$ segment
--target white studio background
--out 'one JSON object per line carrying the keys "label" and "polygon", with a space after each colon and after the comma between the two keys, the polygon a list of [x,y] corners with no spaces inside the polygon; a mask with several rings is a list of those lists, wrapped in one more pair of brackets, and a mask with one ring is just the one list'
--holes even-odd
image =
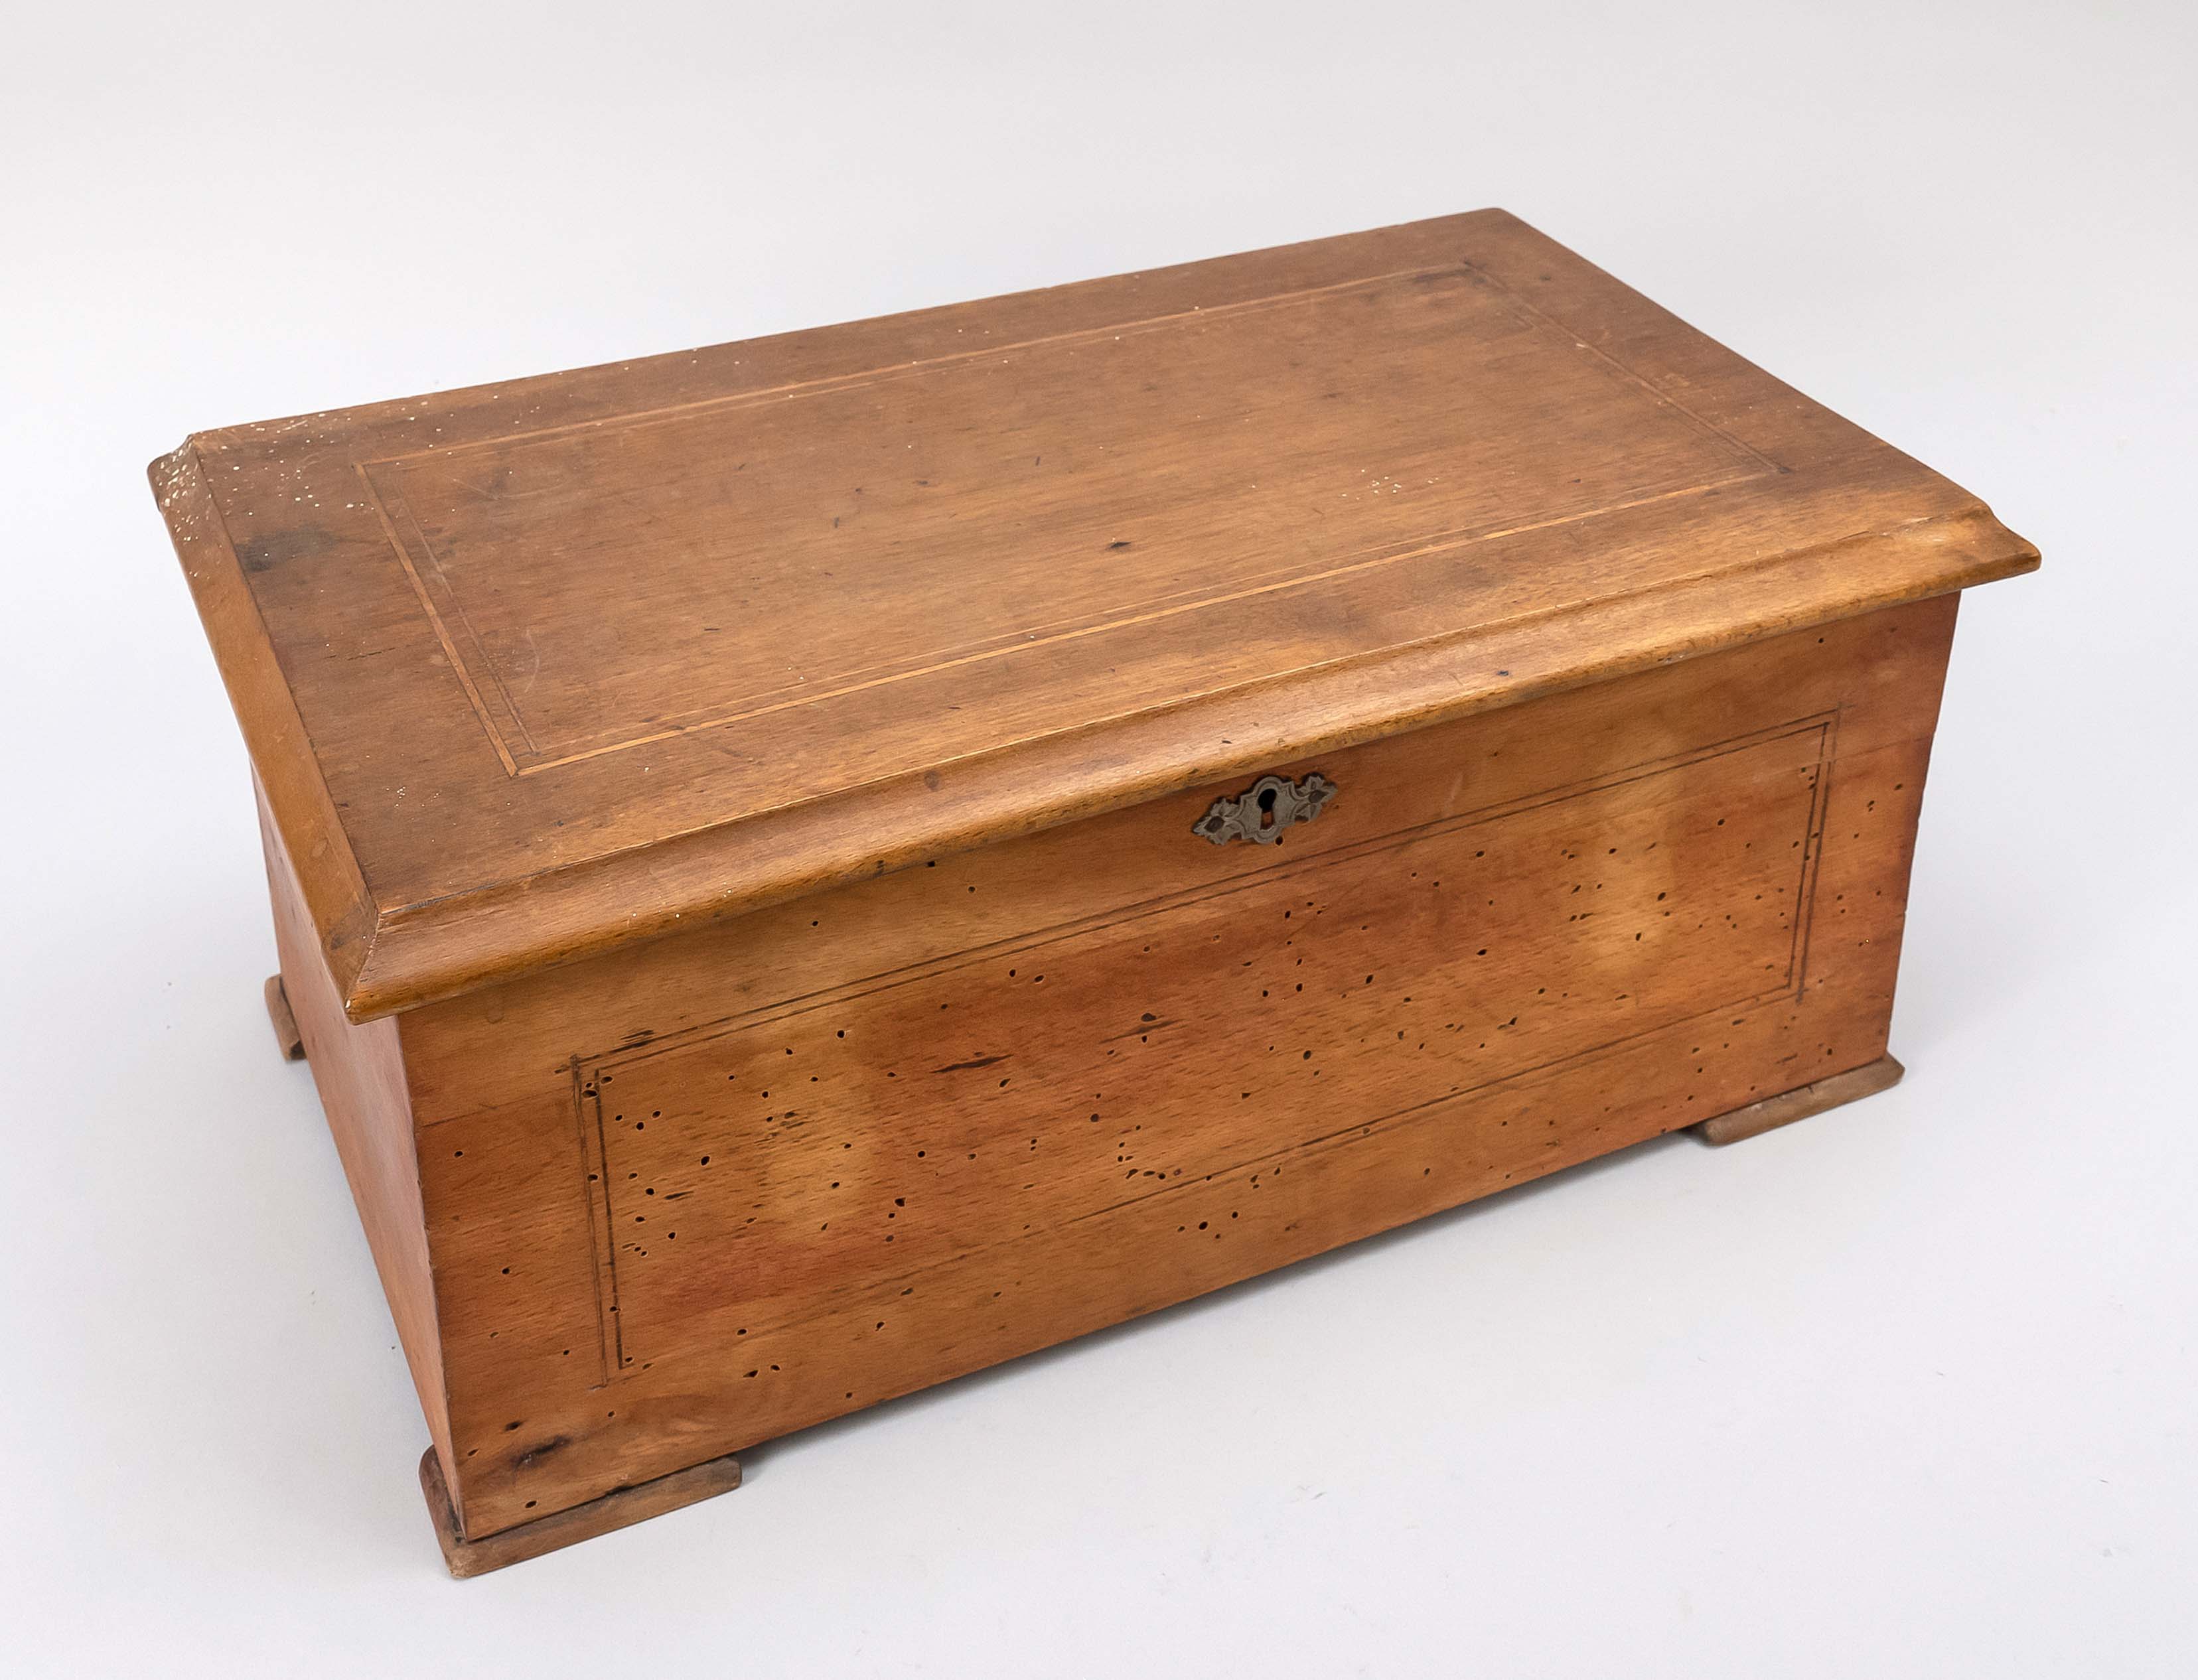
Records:
{"label": "white studio background", "polygon": [[[2198,461],[2198,28],[2186,3],[1835,3],[827,6],[26,6],[0,29],[0,508],[5,532],[0,1012],[9,1097],[0,1225],[0,1674],[33,1676],[748,1675],[2145,1676],[2198,1672],[2198,1104],[2192,1099],[2193,461]],[[412,1474],[426,1435],[306,1071],[276,1060],[259,994],[272,948],[241,747],[142,471],[189,431],[1136,269],[1495,203],[1511,208],[1771,369],[1974,489],[2047,553],[2047,569],[1966,603],[1925,821],[1894,1044],[1912,1071],[1893,1094],[1722,1153],[1680,1137],[756,1455],[741,1492],[469,1584],[444,1578]]]}

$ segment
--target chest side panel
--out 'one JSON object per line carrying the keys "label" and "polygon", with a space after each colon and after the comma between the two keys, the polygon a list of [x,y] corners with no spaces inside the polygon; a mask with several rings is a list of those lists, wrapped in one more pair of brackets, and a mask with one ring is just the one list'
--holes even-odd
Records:
{"label": "chest side panel", "polygon": [[1922,604],[1276,770],[1334,783],[1329,805],[1276,846],[1212,845],[1193,831],[1221,787],[926,867],[407,1017],[423,1164],[469,1520],[490,1528],[1101,1326],[1874,1059],[1884,1050],[1910,844],[1952,615],[1951,600]]}
{"label": "chest side panel", "polygon": [[[1219,887],[1174,894],[583,1062],[580,1115],[596,1193],[604,1311],[614,1303],[618,1368],[710,1346],[734,1332],[798,1324],[843,1297],[873,1294],[988,1249],[1081,1224],[1085,1241],[1153,1217],[1148,1200],[1188,1205],[1215,1171],[1285,1167],[1294,1155],[1507,1081],[1541,1075],[1690,1020],[1794,995],[1806,945],[1820,788],[1835,720],[1826,716],[1290,862]],[[1333,766],[1347,790],[1354,762],[1346,753]]]}

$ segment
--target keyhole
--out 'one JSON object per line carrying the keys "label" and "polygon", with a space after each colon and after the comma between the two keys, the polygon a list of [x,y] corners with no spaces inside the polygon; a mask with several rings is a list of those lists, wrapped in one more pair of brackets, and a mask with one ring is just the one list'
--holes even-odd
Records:
{"label": "keyhole", "polygon": [[1259,796],[1258,804],[1261,812],[1260,827],[1264,829],[1274,827],[1274,809],[1276,802],[1276,790],[1271,788],[1262,790]]}

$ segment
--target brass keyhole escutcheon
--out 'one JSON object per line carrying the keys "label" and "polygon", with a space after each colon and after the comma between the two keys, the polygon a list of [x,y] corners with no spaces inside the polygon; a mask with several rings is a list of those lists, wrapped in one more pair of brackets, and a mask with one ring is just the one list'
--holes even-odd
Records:
{"label": "brass keyhole escutcheon", "polygon": [[1263,777],[1238,796],[1217,799],[1195,826],[1193,831],[1217,846],[1243,839],[1261,845],[1277,845],[1288,828],[1314,820],[1337,791],[1335,784],[1317,771],[1297,782],[1273,775]]}

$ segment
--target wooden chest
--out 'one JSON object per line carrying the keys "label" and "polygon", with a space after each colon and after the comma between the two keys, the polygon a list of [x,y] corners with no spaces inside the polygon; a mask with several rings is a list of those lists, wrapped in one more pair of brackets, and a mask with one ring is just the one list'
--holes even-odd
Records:
{"label": "wooden chest", "polygon": [[1782,385],[1507,214],[1490,211],[1043,292],[196,436],[150,472],[254,764],[281,965],[269,1002],[311,1062],[433,1439],[422,1470],[454,1570],[489,1568],[732,1485],[746,1446],[1126,1318],[1680,1126],[1740,1136],[1882,1086],[1910,861],[1958,590],[2037,564],[1977,499]]}

